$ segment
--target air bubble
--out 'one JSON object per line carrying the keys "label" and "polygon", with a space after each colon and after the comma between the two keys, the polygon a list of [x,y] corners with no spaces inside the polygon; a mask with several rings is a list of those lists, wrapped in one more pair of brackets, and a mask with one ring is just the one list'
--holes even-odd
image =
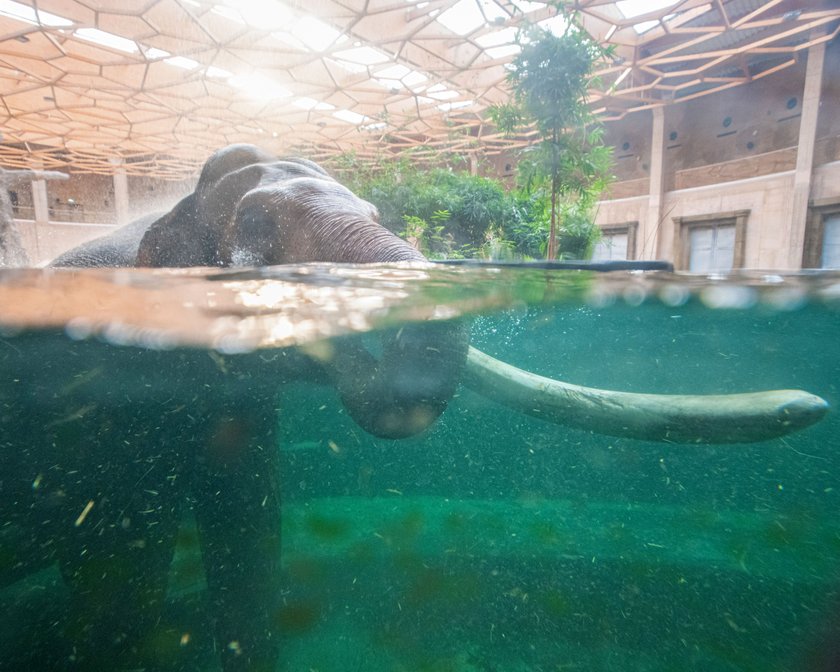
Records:
{"label": "air bubble", "polygon": [[659,297],[662,302],[667,305],[672,307],[676,307],[684,305],[689,300],[690,294],[689,290],[685,286],[679,285],[666,285],[660,290]]}
{"label": "air bubble", "polygon": [[639,285],[629,285],[623,290],[622,295],[625,302],[629,305],[635,307],[639,306],[647,299],[647,290]]}
{"label": "air bubble", "polygon": [[707,307],[715,309],[746,309],[752,307],[756,302],[756,292],[753,288],[741,286],[716,285],[706,288],[702,291],[700,296],[701,300]]}

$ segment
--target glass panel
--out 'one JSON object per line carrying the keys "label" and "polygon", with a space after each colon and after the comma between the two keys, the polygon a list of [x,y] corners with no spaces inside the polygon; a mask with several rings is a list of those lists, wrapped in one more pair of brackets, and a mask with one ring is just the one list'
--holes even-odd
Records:
{"label": "glass panel", "polygon": [[730,271],[734,264],[735,225],[725,225],[690,229],[689,237],[690,252],[689,261],[689,271],[694,272]]}
{"label": "glass panel", "polygon": [[824,231],[821,262],[821,267],[836,269],[840,268],[840,214],[836,214],[828,217],[824,220]]}
{"label": "glass panel", "polygon": [[735,225],[729,225],[727,226],[719,226],[714,229],[715,235],[715,240],[712,254],[713,258],[712,268],[709,270],[722,271],[732,270],[734,263]]}
{"label": "glass panel", "polygon": [[689,271],[694,272],[705,272],[711,270],[713,239],[713,228],[695,228],[690,230],[689,235],[690,256],[689,261]]}
{"label": "glass panel", "polygon": [[611,234],[602,234],[602,237],[595,246],[592,256],[592,261],[602,261],[623,260],[627,259],[628,233],[613,233]]}

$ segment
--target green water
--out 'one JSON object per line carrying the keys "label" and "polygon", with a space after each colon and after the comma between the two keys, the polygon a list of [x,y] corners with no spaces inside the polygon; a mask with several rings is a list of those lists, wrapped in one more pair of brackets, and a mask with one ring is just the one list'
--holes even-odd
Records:
{"label": "green water", "polygon": [[[704,281],[676,300],[686,281],[665,277],[653,293],[612,297],[575,292],[536,292],[533,282],[514,283],[506,276],[504,300],[491,300],[472,316],[472,345],[515,366],[567,382],[614,390],[668,394],[715,394],[795,387],[821,396],[833,406],[822,421],[804,431],[760,443],[719,446],[645,442],[550,424],[506,409],[462,387],[442,417],[424,435],[401,441],[375,440],[353,424],[331,388],[298,381],[278,386],[265,365],[265,350],[237,356],[179,349],[157,353],[95,340],[72,341],[59,329],[9,331],[0,343],[3,383],[2,481],[4,514],[0,560],[0,669],[73,668],[59,651],[55,628],[69,599],[61,577],[27,526],[43,524],[15,507],[34,486],[47,487],[58,445],[46,460],[30,443],[35,436],[91,451],[84,469],[65,482],[106,481],[130,492],[138,509],[155,498],[138,478],[173,445],[201,429],[192,418],[161,419],[144,444],[150,452],[126,451],[124,466],[112,453],[121,449],[102,440],[103,422],[88,411],[104,399],[120,410],[146,404],[213,407],[208,399],[224,397],[231,408],[265,404],[276,411],[282,508],[282,595],[273,620],[281,643],[278,670],[457,671],[517,672],[527,670],[749,671],[828,670],[840,636],[840,415],[840,304],[831,278],[785,302],[754,298],[726,310],[701,300]],[[195,525],[187,507],[181,526],[163,616],[150,642],[161,670],[217,670]],[[486,293],[487,280],[467,275],[451,291],[452,303]],[[132,436],[130,411],[113,414],[111,436]],[[579,286],[558,273],[540,286]],[[448,299],[445,282],[432,292],[437,303]],[[611,288],[634,285],[636,277],[612,280]]]}

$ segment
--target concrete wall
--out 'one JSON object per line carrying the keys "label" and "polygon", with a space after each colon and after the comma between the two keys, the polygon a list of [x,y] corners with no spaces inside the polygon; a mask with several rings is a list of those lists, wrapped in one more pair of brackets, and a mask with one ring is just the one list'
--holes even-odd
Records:
{"label": "concrete wall", "polygon": [[[33,265],[42,265],[67,250],[89,240],[105,235],[116,228],[116,219],[113,178],[109,176],[72,174],[67,181],[50,181],[46,183],[50,222],[35,222],[31,185],[26,183],[16,186],[18,201],[16,221],[25,248]],[[130,176],[127,180],[129,193],[129,221],[150,212],[166,212],[194,188],[195,180],[177,182]]]}
{"label": "concrete wall", "polygon": [[[715,214],[749,210],[746,232],[744,268],[787,269],[787,243],[790,232],[789,223],[794,172],[790,170],[769,175],[698,187],[670,191],[665,194],[662,219],[655,235],[641,236],[637,243],[637,259],[672,259],[675,227],[673,218]],[[596,222],[601,226],[631,222],[644,222],[647,214],[648,196],[641,196],[600,202]],[[840,160],[815,168],[811,194],[812,200],[840,199]]]}
{"label": "concrete wall", "polygon": [[30,219],[15,219],[16,223],[20,232],[23,244],[32,265],[43,265],[67,250],[89,240],[108,234],[117,228],[115,225],[68,222],[60,222],[38,223]]}
{"label": "concrete wall", "polygon": [[[816,100],[819,112],[816,120],[802,121],[807,95],[805,85],[809,54],[789,69],[732,90],[664,108],[662,211],[648,211],[657,205],[649,177],[654,143],[651,112],[640,112],[607,124],[606,141],[614,146],[616,180],[600,203],[595,223],[602,227],[638,222],[635,258],[675,260],[674,245],[678,227],[673,218],[722,215],[749,210],[745,228],[743,268],[800,269],[799,252],[803,239],[802,213],[794,199],[795,183],[805,183],[809,203],[840,202],[840,77],[840,41],[835,40],[825,48],[822,81]],[[804,165],[796,160],[807,143],[813,143],[813,163]]]}
{"label": "concrete wall", "polygon": [[[65,181],[46,181],[47,201],[51,221],[64,221],[114,224],[116,219],[114,177],[109,175],[68,173],[69,179]],[[149,212],[168,210],[178,201],[193,190],[196,180],[173,181],[150,178],[142,176],[127,176],[130,220]],[[22,219],[33,218],[33,198],[31,184],[22,183],[14,187],[17,196],[18,216]]]}

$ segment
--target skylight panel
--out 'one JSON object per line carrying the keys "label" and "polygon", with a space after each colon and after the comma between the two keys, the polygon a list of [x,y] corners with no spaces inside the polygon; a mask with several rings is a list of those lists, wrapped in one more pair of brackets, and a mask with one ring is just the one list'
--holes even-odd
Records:
{"label": "skylight panel", "polygon": [[257,74],[251,74],[249,75],[240,75],[234,76],[228,79],[229,84],[241,90],[251,97],[264,100],[292,97],[292,92],[265,76]]}
{"label": "skylight panel", "polygon": [[206,76],[220,78],[228,79],[233,77],[233,73],[227,70],[214,66],[208,66],[205,72]]}
{"label": "skylight panel", "polygon": [[290,9],[275,1],[269,0],[225,0],[226,7],[221,7],[238,13],[245,22],[254,27],[266,30],[277,30],[288,26],[293,19]]}
{"label": "skylight panel", "polygon": [[521,52],[521,46],[514,44],[510,45],[507,45],[485,49],[485,53],[489,56],[494,59],[504,58],[518,54]]}
{"label": "skylight panel", "polygon": [[291,33],[282,31],[277,31],[270,34],[276,39],[296,49],[303,51],[309,50],[306,44]]}
{"label": "skylight panel", "polygon": [[615,4],[625,18],[631,18],[676,5],[679,0],[618,0]]}
{"label": "skylight panel", "polygon": [[241,14],[232,7],[221,5],[212,6],[211,12],[220,16],[228,20],[243,24],[245,23],[244,19]]}
{"label": "skylight panel", "polygon": [[360,130],[368,132],[373,132],[385,129],[387,126],[387,122],[377,122],[369,124],[360,126]]}
{"label": "skylight panel", "polygon": [[503,29],[489,32],[474,39],[476,43],[483,47],[491,47],[515,43],[517,30],[511,26]]}
{"label": "skylight panel", "polygon": [[348,61],[338,59],[326,58],[325,61],[336,65],[343,68],[348,71],[355,74],[362,73],[367,71],[367,66],[361,65]]}
{"label": "skylight panel", "polygon": [[343,42],[346,38],[341,32],[316,18],[309,16],[305,16],[296,23],[294,29],[295,36],[309,48],[315,51],[323,51],[332,44]]}
{"label": "skylight panel", "polygon": [[452,111],[458,109],[462,109],[473,105],[474,101],[472,100],[466,100],[440,104],[436,107],[440,110],[446,112]]}
{"label": "skylight panel", "polygon": [[503,20],[506,20],[509,16],[497,3],[491,0],[478,0],[479,7],[488,22],[492,23]]}
{"label": "skylight panel", "polygon": [[446,100],[459,97],[458,92],[450,90],[446,90],[441,92],[429,93],[427,90],[427,95],[437,100]]}
{"label": "skylight panel", "polygon": [[503,19],[508,17],[499,6],[491,0],[461,0],[441,14],[435,19],[458,35],[466,35],[483,25],[496,19]]}
{"label": "skylight panel", "polygon": [[381,69],[376,72],[377,77],[381,77],[387,79],[400,80],[411,72],[412,72],[407,66],[400,64],[394,64],[394,65]]}
{"label": "skylight panel", "polygon": [[411,89],[415,91],[422,90],[422,85],[428,80],[428,76],[411,69],[404,65],[400,64],[394,64],[394,65],[378,70],[374,79],[378,84],[390,90],[405,88]]}
{"label": "skylight panel", "polygon": [[187,57],[175,56],[176,57],[166,58],[165,62],[176,67],[188,70],[191,70],[199,67],[200,63]]}
{"label": "skylight panel", "polygon": [[642,34],[655,27],[659,25],[659,20],[650,20],[652,21],[647,21],[632,25],[634,29],[638,34]]}
{"label": "skylight panel", "polygon": [[81,28],[74,31],[74,35],[82,39],[107,47],[129,53],[134,53],[138,51],[137,44],[132,40],[110,33],[93,28]]}
{"label": "skylight panel", "polygon": [[293,101],[293,104],[303,109],[310,110],[334,110],[336,106],[307,97],[300,97]]}
{"label": "skylight panel", "polygon": [[393,79],[378,78],[374,78],[374,82],[393,93],[399,92],[403,87],[403,85],[401,81]]}
{"label": "skylight panel", "polygon": [[534,2],[530,0],[512,0],[512,4],[518,8],[521,11],[526,14],[535,11],[546,8],[546,3],[540,2]]}
{"label": "skylight panel", "polygon": [[544,29],[549,31],[556,36],[560,37],[566,34],[570,23],[569,18],[561,14],[539,22],[538,25]]}
{"label": "skylight panel", "polygon": [[143,45],[140,45],[142,50],[144,54],[147,59],[161,59],[166,58],[171,56],[171,53],[165,50],[153,47],[147,47]]}
{"label": "skylight panel", "polygon": [[401,81],[409,88],[416,91],[424,89],[424,83],[428,80],[428,76],[416,71],[411,71],[410,73],[402,77]]}
{"label": "skylight panel", "polygon": [[72,26],[73,22],[69,20],[42,10],[37,11],[32,7],[10,0],[0,0],[0,15],[12,18],[35,25],[41,24],[46,26],[55,27],[63,27]]}
{"label": "skylight panel", "polygon": [[385,63],[391,60],[389,56],[380,50],[367,46],[355,46],[357,47],[333,53],[335,57],[340,59],[367,66]]}
{"label": "skylight panel", "polygon": [[352,124],[360,124],[369,118],[368,117],[349,110],[339,110],[334,112],[332,116]]}

